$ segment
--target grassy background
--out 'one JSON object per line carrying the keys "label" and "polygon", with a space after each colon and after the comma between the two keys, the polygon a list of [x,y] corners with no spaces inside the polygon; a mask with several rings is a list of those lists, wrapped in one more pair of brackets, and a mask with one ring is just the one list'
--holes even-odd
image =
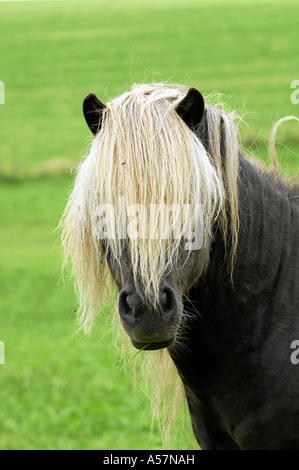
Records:
{"label": "grassy background", "polygon": [[[119,359],[114,346],[114,338],[104,319],[99,319],[92,337],[73,336],[76,301],[71,283],[60,283],[61,250],[54,231],[65,204],[74,177],[65,171],[86,153],[91,137],[82,117],[82,101],[89,92],[94,92],[104,101],[126,90],[132,82],[166,80],[198,87],[203,93],[222,92],[226,103],[245,114],[246,123],[241,130],[243,144],[263,160],[267,162],[267,139],[272,125],[283,115],[298,114],[299,105],[290,103],[291,81],[299,79],[298,28],[298,2],[259,1],[163,1],[111,0],[92,2],[0,2],[0,33],[1,45],[0,78],[6,86],[5,105],[0,105],[0,208],[1,212],[0,249],[0,340],[5,342],[6,364],[0,366],[0,449],[160,449],[162,441],[156,428],[150,433],[151,415],[146,398],[139,392],[133,393],[130,379],[116,365]],[[286,176],[292,176],[299,170],[298,145],[298,124],[286,123],[279,132],[279,154]],[[182,435],[181,417],[174,431],[171,448],[188,449],[195,447],[194,438],[188,430]]]}

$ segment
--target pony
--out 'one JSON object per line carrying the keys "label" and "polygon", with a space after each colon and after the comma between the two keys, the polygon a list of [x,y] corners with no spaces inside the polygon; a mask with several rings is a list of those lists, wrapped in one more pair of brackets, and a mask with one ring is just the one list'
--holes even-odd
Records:
{"label": "pony", "polygon": [[[156,388],[150,392],[150,398],[155,401],[154,416],[162,409],[162,430],[168,427],[165,411],[173,409],[175,414],[180,396],[186,397],[194,434],[200,447],[208,450],[299,449],[299,373],[290,358],[290,346],[299,334],[299,185],[284,180],[273,152],[273,167],[269,169],[245,156],[238,138],[239,117],[219,104],[210,104],[197,89],[156,83],[133,85],[131,90],[104,104],[92,93],[82,103],[85,119],[94,136],[89,154],[79,166],[75,183],[60,224],[66,264],[70,259],[79,301],[78,322],[87,332],[109,297],[124,334],[142,354],[144,381],[153,375],[147,368],[151,366],[156,373]],[[277,125],[271,136],[273,146]],[[149,211],[156,208],[155,217]]]}

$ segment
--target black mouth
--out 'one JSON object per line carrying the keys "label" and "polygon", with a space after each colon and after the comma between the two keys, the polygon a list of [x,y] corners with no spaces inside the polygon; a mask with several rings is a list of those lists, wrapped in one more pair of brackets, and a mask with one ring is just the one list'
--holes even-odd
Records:
{"label": "black mouth", "polygon": [[166,341],[160,342],[144,343],[140,343],[133,340],[131,340],[133,345],[136,349],[151,350],[155,350],[165,348],[170,346],[174,343],[175,339],[175,337],[172,337],[172,338]]}

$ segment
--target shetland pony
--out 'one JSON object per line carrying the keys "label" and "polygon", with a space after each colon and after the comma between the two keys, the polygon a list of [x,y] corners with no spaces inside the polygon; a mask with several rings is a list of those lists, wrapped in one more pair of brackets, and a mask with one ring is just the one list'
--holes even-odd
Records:
{"label": "shetland pony", "polygon": [[[299,188],[283,181],[277,164],[270,170],[244,157],[238,140],[237,115],[225,112],[221,105],[208,105],[198,90],[160,84],[138,85],[105,105],[92,93],[84,100],[83,109],[86,122],[95,136],[88,156],[79,167],[74,187],[61,222],[66,261],[71,259],[80,304],[79,322],[88,331],[110,292],[116,292],[120,322],[135,348],[143,349],[144,381],[153,375],[146,367],[151,365],[156,374],[156,390],[151,392],[151,398],[156,400],[156,409],[162,409],[162,429],[167,428],[165,410],[177,407],[171,400],[171,391],[186,397],[196,438],[202,449],[299,449],[299,369],[290,360],[291,344],[299,335]],[[149,210],[153,207],[159,207],[150,228]],[[187,217],[181,217],[180,208],[187,208]],[[200,230],[200,246],[193,243]],[[169,210],[163,213],[161,206]]]}

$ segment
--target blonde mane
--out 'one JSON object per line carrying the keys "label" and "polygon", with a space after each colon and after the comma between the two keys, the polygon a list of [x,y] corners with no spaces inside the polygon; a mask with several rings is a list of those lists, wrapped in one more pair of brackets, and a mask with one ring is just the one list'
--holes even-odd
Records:
{"label": "blonde mane", "polygon": [[[237,246],[239,225],[237,180],[239,147],[235,116],[224,112],[220,106],[206,105],[205,114],[208,142],[208,150],[203,144],[197,134],[191,131],[174,110],[187,91],[186,87],[158,84],[133,86],[132,90],[114,99],[108,103],[103,116],[103,123],[91,146],[90,153],[79,166],[74,188],[60,224],[66,264],[70,258],[80,304],[78,322],[88,332],[95,317],[107,301],[109,294],[116,298],[116,289],[106,261],[107,249],[115,260],[120,259],[124,246],[121,234],[121,223],[115,225],[115,238],[105,241],[106,246],[99,242],[97,222],[99,204],[107,204],[116,208],[116,218],[120,222],[122,214],[119,204],[119,196],[124,197],[127,204],[138,204],[148,208],[151,204],[174,204],[191,206],[190,217],[180,225],[180,236],[175,239],[152,240],[126,238],[131,256],[130,262],[135,282],[149,303],[157,303],[160,281],[178,263],[182,236],[197,223],[202,215],[203,242],[202,251],[206,255],[209,251],[215,223],[221,228],[231,269],[233,269]],[[141,354],[144,382],[153,379],[155,389],[148,391],[156,416],[160,410],[164,438],[171,425],[171,420],[166,419],[166,411],[172,409],[176,414],[177,406],[169,402],[173,392],[182,397],[182,388],[166,349],[156,352],[152,351]],[[207,267],[208,257],[204,257],[202,271]],[[148,226],[143,226],[142,230],[148,235]],[[114,317],[118,318],[117,310],[114,305]]]}

